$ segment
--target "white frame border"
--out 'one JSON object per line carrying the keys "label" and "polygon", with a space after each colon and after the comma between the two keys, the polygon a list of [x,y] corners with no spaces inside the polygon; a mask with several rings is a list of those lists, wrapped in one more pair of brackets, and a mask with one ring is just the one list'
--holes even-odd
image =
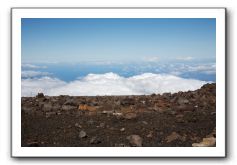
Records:
{"label": "white frame border", "polygon": [[[226,88],[226,84],[225,80],[226,76],[226,70],[225,63],[226,59],[225,42],[225,20],[226,12],[225,8],[12,8],[12,66],[12,114],[11,118],[12,124],[12,157],[226,157],[226,112],[226,97],[225,93]],[[21,147],[21,67],[21,18],[216,18],[216,98],[216,134],[217,138],[216,147],[82,147],[60,147]]]}

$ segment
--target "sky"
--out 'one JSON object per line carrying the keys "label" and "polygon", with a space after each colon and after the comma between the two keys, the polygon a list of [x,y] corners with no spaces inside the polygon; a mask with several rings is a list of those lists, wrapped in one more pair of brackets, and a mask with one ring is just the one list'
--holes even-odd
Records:
{"label": "sky", "polygon": [[215,82],[216,78],[216,20],[211,18],[193,19],[175,19],[121,18],[77,19],[61,18],[57,19],[53,18],[22,18],[22,40],[21,44],[22,48],[22,63],[21,78],[22,96],[34,96],[41,92],[47,95],[72,95],[76,96],[115,95],[139,95],[157,93],[185,91],[198,89],[206,83]]}
{"label": "sky", "polygon": [[59,62],[67,63],[96,61],[119,62],[168,61],[173,61],[199,59],[215,59],[216,41],[216,20],[211,18],[180,18],[176,19],[166,18],[156,18],[152,19],[144,18],[74,18],[69,18],[22,18],[22,62],[28,63],[37,62],[46,62],[50,63]]}

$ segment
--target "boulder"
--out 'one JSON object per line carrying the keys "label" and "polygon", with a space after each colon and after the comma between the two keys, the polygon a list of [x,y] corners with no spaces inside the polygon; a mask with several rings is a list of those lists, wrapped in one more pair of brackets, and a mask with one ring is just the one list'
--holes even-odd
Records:
{"label": "boulder", "polygon": [[44,98],[44,94],[42,93],[38,93],[36,97],[39,98]]}

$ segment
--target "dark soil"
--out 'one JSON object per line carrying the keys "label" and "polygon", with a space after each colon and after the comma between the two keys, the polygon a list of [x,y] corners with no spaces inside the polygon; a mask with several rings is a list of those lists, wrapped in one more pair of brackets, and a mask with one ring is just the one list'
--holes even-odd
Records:
{"label": "dark soil", "polygon": [[[215,139],[216,117],[216,84],[207,84],[200,89],[195,91],[181,92],[173,94],[165,93],[162,95],[157,94],[134,96],[65,96],[45,96],[41,93],[34,97],[22,97],[21,136],[22,147],[96,147],[106,147],[139,146],[137,140],[129,140],[129,135],[138,135],[142,141],[141,146],[146,147],[191,147],[193,143],[199,143],[203,141],[203,138],[212,137]],[[216,146],[212,144],[208,145],[206,146]]]}

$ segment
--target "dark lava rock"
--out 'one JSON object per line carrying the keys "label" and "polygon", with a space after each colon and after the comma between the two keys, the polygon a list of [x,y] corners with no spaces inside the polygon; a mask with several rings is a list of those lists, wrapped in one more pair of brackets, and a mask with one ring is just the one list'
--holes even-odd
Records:
{"label": "dark lava rock", "polygon": [[91,138],[90,143],[91,144],[97,144],[101,143],[100,137],[99,139],[97,136],[95,136]]}
{"label": "dark lava rock", "polygon": [[42,93],[38,93],[36,97],[39,98],[44,98],[44,94]]}
{"label": "dark lava rock", "polygon": [[121,105],[125,106],[134,105],[135,104],[135,100],[131,98],[126,98],[121,101]]}
{"label": "dark lava rock", "polygon": [[64,105],[77,106],[78,106],[78,102],[74,99],[71,99],[71,98],[67,100],[66,101],[64,104]]}
{"label": "dark lava rock", "polygon": [[74,110],[78,108],[75,106],[67,105],[63,105],[62,108],[62,110],[67,111]]}
{"label": "dark lava rock", "polygon": [[86,132],[82,130],[82,131],[79,132],[79,136],[80,138],[84,138],[88,136],[87,135]]}

